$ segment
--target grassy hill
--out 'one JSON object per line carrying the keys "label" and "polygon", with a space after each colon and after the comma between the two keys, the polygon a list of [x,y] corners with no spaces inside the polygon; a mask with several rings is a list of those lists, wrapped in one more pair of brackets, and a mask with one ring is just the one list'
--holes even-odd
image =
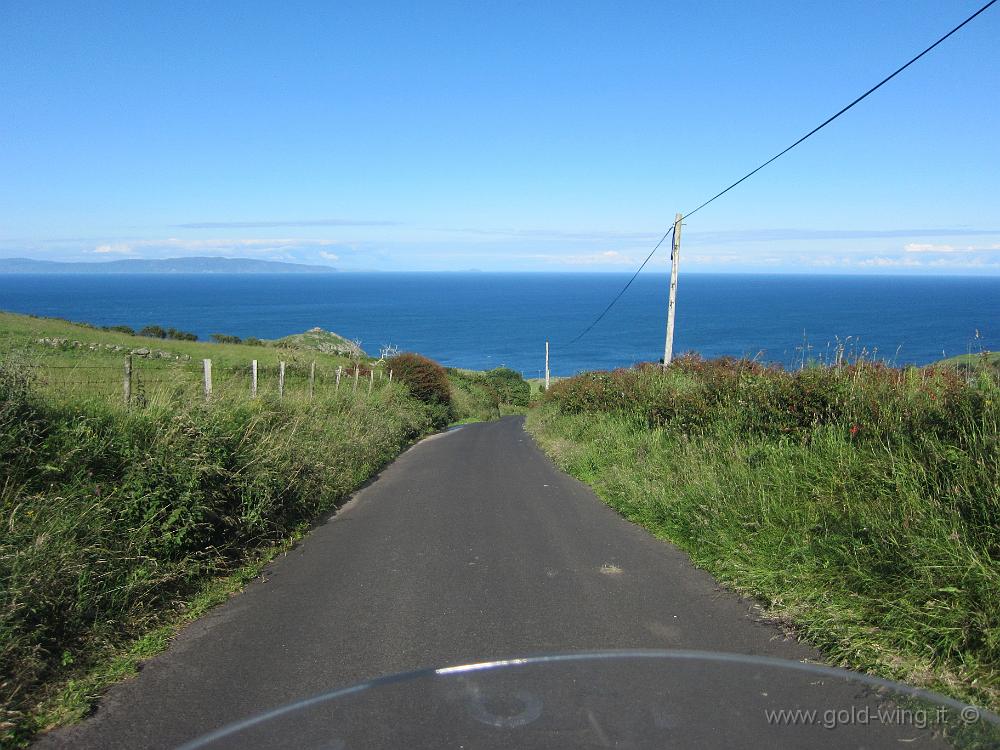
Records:
{"label": "grassy hill", "polygon": [[274,346],[289,348],[311,350],[331,354],[354,357],[363,357],[367,356],[358,344],[337,334],[318,327],[314,327],[304,333],[291,335],[271,342]]}
{"label": "grassy hill", "polygon": [[[80,361],[80,357],[96,357],[106,360],[120,358],[131,350],[150,349],[169,352],[176,359],[200,360],[206,358],[225,368],[257,359],[263,364],[275,364],[282,359],[304,360],[307,356],[330,365],[346,364],[350,358],[322,348],[299,347],[294,335],[278,341],[289,343],[286,347],[271,347],[245,343],[235,344],[223,344],[207,341],[188,341],[154,338],[128,334],[64,320],[0,312],[0,353],[21,353],[53,364],[59,360]],[[42,342],[44,338],[63,340],[56,344]],[[346,341],[335,334],[327,334],[339,341]],[[310,334],[301,334],[304,340]],[[95,349],[90,346],[97,345],[102,348]]]}

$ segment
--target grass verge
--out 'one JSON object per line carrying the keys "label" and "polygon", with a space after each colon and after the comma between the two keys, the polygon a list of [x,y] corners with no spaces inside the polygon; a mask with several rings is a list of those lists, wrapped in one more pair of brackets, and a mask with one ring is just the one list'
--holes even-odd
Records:
{"label": "grass verge", "polygon": [[603,499],[628,518],[687,551],[695,563],[738,591],[755,597],[839,665],[930,688],[993,709],[1000,707],[1000,478],[998,432],[1000,385],[994,373],[984,369],[971,381],[949,370],[896,370],[866,365],[785,373],[750,363],[684,358],[664,374],[655,368],[584,375],[558,383],[528,415],[528,428],[560,466],[592,486]]}
{"label": "grass verge", "polygon": [[142,663],[165,650],[179,629],[195,620],[240,591],[251,581],[260,575],[267,564],[275,557],[288,550],[303,535],[304,530],[273,546],[255,551],[253,558],[228,575],[210,579],[187,601],[179,602],[171,613],[165,615],[163,624],[129,642],[95,658],[90,666],[66,678],[47,692],[47,696],[36,707],[31,715],[29,729],[34,733],[80,721],[89,714],[100,697],[111,686],[136,674]]}
{"label": "grass verge", "polygon": [[[143,406],[128,409],[106,399],[51,400],[33,386],[31,372],[5,361],[0,367],[0,612],[0,704],[0,746],[25,743],[40,727],[79,716],[100,688],[135,661],[166,642],[167,630],[185,606],[206,607],[218,597],[207,583],[217,579],[236,585],[254,570],[255,562],[348,496],[411,441],[439,426],[428,406],[412,398],[402,384],[386,384],[369,394],[345,390],[316,400],[259,398],[233,395],[201,404],[160,391]],[[134,652],[121,652],[122,643],[134,643]]]}

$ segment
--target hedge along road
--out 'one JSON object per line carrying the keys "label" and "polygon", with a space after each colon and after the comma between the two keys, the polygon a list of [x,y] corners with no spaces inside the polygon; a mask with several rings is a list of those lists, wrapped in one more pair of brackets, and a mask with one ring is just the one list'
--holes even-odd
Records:
{"label": "hedge along road", "polygon": [[[138,676],[114,687],[87,721],[42,736],[38,747],[109,748],[174,747],[226,724],[284,704],[374,677],[423,667],[451,665],[529,654],[635,648],[699,649],[795,659],[816,658],[816,654],[756,617],[752,604],[718,587],[710,576],[692,567],[684,554],[619,517],[582,484],[557,470],[523,430],[522,417],[508,417],[496,422],[469,425],[428,439],[407,451],[330,520],[310,533],[300,545],[268,566],[264,575],[240,594],[181,631],[168,650],[146,663]],[[770,740],[744,733],[745,747]],[[718,712],[713,696],[705,696],[705,704]]]}

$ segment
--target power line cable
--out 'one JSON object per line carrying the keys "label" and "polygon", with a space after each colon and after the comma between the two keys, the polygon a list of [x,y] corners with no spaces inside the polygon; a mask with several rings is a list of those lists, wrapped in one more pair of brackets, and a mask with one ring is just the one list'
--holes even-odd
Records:
{"label": "power line cable", "polygon": [[866,98],[931,51],[997,2],[997,0],[991,0],[988,3],[921,52],[822,123],[807,133],[789,146],[754,169],[688,213],[684,214],[684,218],[691,216],[746,180],[803,142],[838,118]]}
{"label": "power line cable", "polygon": [[578,341],[597,325],[610,310],[614,305],[625,293],[668,236],[672,236],[675,228],[672,228],[663,235],[649,254],[630,279],[617,295],[612,300],[597,318],[589,325],[576,337],[571,341],[561,346],[561,348],[565,348],[574,344]]}
{"label": "power line cable", "polygon": [[[683,215],[683,218],[688,218],[754,175],[831,123],[927,54],[988,9],[999,0],[991,0],[982,7],[925,49],[840,110],[780,152],[758,166],[730,185],[701,204],[693,210]],[[577,342],[598,324],[624,294],[664,241],[674,231],[672,227],[660,239],[629,281],[597,318],[578,335],[562,347],[568,347]]]}

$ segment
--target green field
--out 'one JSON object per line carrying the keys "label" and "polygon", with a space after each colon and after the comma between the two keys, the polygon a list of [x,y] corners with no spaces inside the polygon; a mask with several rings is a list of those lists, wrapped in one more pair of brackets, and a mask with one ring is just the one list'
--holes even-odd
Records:
{"label": "green field", "polygon": [[[293,347],[165,340],[126,335],[62,321],[0,313],[0,551],[0,747],[24,744],[41,729],[81,718],[109,683],[132,674],[140,661],[165,646],[174,630],[235,590],[413,441],[452,422],[491,418],[526,405],[528,385],[510,370],[447,376],[439,369],[448,403],[417,400],[401,377],[389,381],[390,364],[329,354],[315,349],[316,335],[297,338]],[[212,359],[212,394],[204,397],[202,359]],[[250,362],[258,360],[259,390],[250,398]],[[124,402],[125,362],[132,360],[131,399]],[[279,399],[278,365],[286,362],[284,391]]]}
{"label": "green field", "polygon": [[[375,362],[366,357],[356,360],[306,347],[262,346],[162,339],[128,335],[57,320],[0,313],[0,351],[7,357],[16,359],[35,370],[37,386],[52,398],[73,400],[82,397],[118,398],[122,396],[125,360],[131,354],[134,395],[148,399],[162,395],[199,398],[203,391],[203,359],[211,359],[214,395],[231,395],[250,392],[251,361],[258,360],[258,388],[261,395],[277,395],[279,362],[286,362],[285,396],[308,395],[309,372],[315,362],[314,392],[328,392],[335,389],[337,368],[343,368],[342,388],[352,379],[355,365],[364,366]],[[376,379],[388,378],[383,368],[376,368]]]}
{"label": "green field", "polygon": [[771,616],[820,648],[833,663],[920,685],[996,709],[1000,703],[1000,380],[988,367],[967,374],[944,367],[900,370],[865,364],[787,373],[744,361],[705,361],[685,356],[665,373],[658,368],[582,375],[556,384],[528,416],[529,429],[561,467],[589,484],[617,511],[687,551],[694,562],[734,589],[757,598]]}

